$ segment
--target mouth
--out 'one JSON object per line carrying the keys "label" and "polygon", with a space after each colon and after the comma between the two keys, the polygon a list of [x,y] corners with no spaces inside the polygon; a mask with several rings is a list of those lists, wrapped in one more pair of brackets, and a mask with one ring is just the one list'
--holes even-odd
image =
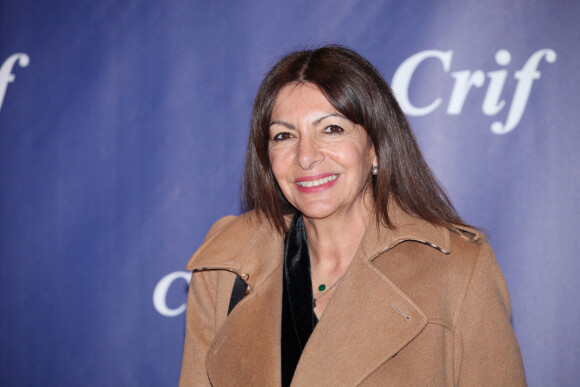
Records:
{"label": "mouth", "polygon": [[330,175],[314,180],[304,180],[296,181],[296,184],[301,187],[307,188],[316,187],[326,184],[335,180],[338,178],[338,174],[332,174],[334,175]]}

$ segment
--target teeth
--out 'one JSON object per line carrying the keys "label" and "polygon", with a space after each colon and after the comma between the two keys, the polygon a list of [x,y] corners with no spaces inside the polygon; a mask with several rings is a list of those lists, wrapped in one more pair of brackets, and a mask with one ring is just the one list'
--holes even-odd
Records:
{"label": "teeth", "polygon": [[321,179],[310,181],[303,181],[296,183],[299,185],[303,187],[313,187],[321,185],[329,182],[334,180],[339,176],[337,175],[332,175]]}

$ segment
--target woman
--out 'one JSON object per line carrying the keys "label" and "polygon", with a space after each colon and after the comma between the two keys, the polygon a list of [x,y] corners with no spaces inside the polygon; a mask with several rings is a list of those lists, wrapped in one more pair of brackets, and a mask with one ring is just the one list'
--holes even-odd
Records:
{"label": "woman", "polygon": [[255,101],[245,167],[244,198],[249,211],[238,217],[231,216],[220,219],[209,232],[205,242],[191,258],[187,268],[193,272],[188,299],[186,336],[180,385],[291,385],[296,386],[379,385],[526,385],[521,356],[510,322],[509,296],[506,285],[486,238],[465,224],[458,216],[423,159],[410,128],[388,85],[370,63],[353,51],[339,46],[326,46],[319,49],[292,53],[278,62],[263,81]]}

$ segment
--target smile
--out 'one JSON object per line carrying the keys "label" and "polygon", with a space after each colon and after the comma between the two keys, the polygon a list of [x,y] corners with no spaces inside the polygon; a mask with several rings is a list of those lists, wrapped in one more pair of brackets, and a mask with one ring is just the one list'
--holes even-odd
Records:
{"label": "smile", "polygon": [[331,175],[320,179],[308,181],[300,181],[296,182],[296,184],[302,187],[310,188],[311,187],[315,187],[328,183],[337,179],[338,175],[334,174],[336,175]]}

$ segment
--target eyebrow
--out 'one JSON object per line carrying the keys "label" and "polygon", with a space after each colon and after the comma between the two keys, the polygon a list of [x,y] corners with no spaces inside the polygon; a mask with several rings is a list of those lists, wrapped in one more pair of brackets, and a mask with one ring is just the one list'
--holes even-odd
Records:
{"label": "eyebrow", "polygon": [[[316,126],[317,125],[325,119],[330,117],[334,117],[345,118],[342,114],[338,113],[331,113],[323,116],[317,119],[312,122],[312,125]],[[286,127],[290,129],[295,129],[295,126],[287,122],[283,121],[276,120],[271,122],[270,121],[270,126],[276,125],[281,125]]]}
{"label": "eyebrow", "polygon": [[295,129],[294,125],[291,124],[286,122],[282,121],[275,120],[275,121],[270,122],[269,126],[277,125],[281,125],[290,129]]}

